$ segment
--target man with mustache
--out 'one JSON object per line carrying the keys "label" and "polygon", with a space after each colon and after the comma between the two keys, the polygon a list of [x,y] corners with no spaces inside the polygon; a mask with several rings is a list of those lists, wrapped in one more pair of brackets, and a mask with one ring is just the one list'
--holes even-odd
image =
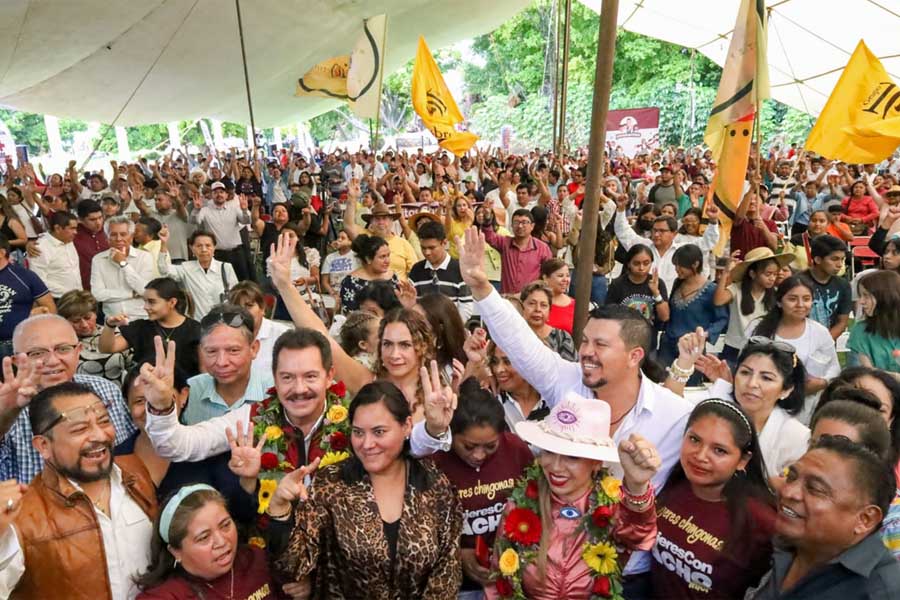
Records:
{"label": "man with mustache", "polygon": [[775,532],[779,543],[773,557],[773,567],[763,578],[759,587],[745,596],[753,600],[805,600],[900,598],[900,565],[883,543],[880,533],[881,523],[895,494],[896,486],[892,465],[888,467],[873,451],[842,436],[823,436],[806,454],[790,467],[779,489]]}
{"label": "man with mustache", "polygon": [[[273,354],[274,387],[284,411],[285,425],[297,430],[295,448],[286,455],[296,468],[312,462],[325,454],[319,446],[326,409],[326,393],[332,384],[334,369],[330,344],[323,334],[310,329],[301,328],[284,332],[275,343]],[[174,342],[164,349],[162,340],[157,337],[157,366],[143,365],[142,376],[146,384],[147,416],[146,431],[159,456],[178,462],[197,461],[229,451],[228,431],[247,431],[252,417],[251,404],[246,404],[221,416],[190,426],[180,424],[174,409],[172,375],[167,365],[174,365]],[[426,413],[426,420],[414,425],[410,439],[413,455],[422,456],[449,449],[449,423],[430,422],[432,431],[447,432],[439,438],[433,438],[424,428],[429,419]]]}
{"label": "man with mustache", "polygon": [[[76,373],[82,347],[72,326],[64,317],[48,314],[34,316],[19,322],[13,334],[14,358],[4,360],[4,381],[11,381],[12,363],[20,370],[16,378],[38,391],[63,383],[72,381],[88,386],[106,405],[114,427],[116,443],[121,443],[136,431],[119,388],[113,382],[101,377]],[[0,480],[15,479],[22,483],[29,483],[43,468],[42,456],[32,444],[33,433],[29,419],[28,396],[17,400],[15,396],[7,397],[0,394],[0,456],[6,455],[11,458],[11,464],[0,463]],[[11,377],[5,376],[8,368]]]}
{"label": "man with mustache", "polygon": [[[157,507],[155,489],[149,474],[139,459],[133,456],[113,457],[114,427],[105,403],[87,385],[66,382],[48,388],[35,395],[29,403],[29,421],[34,434],[33,442],[46,465],[19,500],[8,499],[0,512],[0,598],[57,598],[119,600],[134,598],[138,591],[132,577],[146,570],[150,560],[150,544]],[[27,395],[29,390],[4,384],[0,397]]]}
{"label": "man with mustache", "polygon": [[[640,433],[658,449],[662,464],[652,481],[657,491],[662,488],[673,466],[679,461],[682,436],[691,407],[689,402],[655,382],[665,379],[661,369],[648,358],[653,332],[650,323],[635,310],[618,305],[606,305],[592,311],[579,341],[579,364],[566,361],[548,347],[535,335],[526,321],[492,286],[484,271],[485,236],[474,227],[466,231],[464,245],[460,245],[460,267],[463,279],[468,284],[484,323],[496,345],[505,352],[512,366],[539,392],[541,397],[551,408],[570,392],[608,402],[611,412],[611,433],[616,444],[633,433]],[[649,553],[635,551],[624,571],[625,597],[645,597],[649,579]]]}

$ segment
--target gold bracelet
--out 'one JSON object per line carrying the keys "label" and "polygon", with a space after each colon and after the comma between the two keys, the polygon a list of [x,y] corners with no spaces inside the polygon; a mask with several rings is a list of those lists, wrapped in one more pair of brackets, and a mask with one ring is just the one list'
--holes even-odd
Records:
{"label": "gold bracelet", "polygon": [[278,515],[274,515],[267,510],[266,513],[271,519],[279,521],[286,521],[292,513],[293,508],[289,508],[284,514]]}

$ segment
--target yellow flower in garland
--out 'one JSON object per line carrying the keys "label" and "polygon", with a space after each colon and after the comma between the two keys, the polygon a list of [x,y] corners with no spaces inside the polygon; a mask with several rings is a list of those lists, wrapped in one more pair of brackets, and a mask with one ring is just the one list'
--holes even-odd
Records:
{"label": "yellow flower in garland", "polygon": [[265,428],[265,433],[269,441],[273,441],[279,439],[283,436],[283,430],[279,426],[275,425],[270,425]]}
{"label": "yellow flower in garland", "polygon": [[273,494],[277,488],[278,482],[273,479],[261,479],[258,495],[258,513],[263,515],[268,507]]}
{"label": "yellow flower in garland", "polygon": [[256,536],[248,538],[248,544],[256,547],[262,549],[266,548],[266,543],[264,538]]}
{"label": "yellow flower in garland", "polygon": [[515,575],[519,568],[519,557],[515,550],[511,548],[507,548],[501,555],[499,559],[499,567],[501,574],[507,577]]}
{"label": "yellow flower in garland", "polygon": [[347,418],[348,414],[347,408],[342,405],[336,404],[328,409],[326,416],[329,421],[333,424],[341,423]]}
{"label": "yellow flower in garland", "polygon": [[608,575],[614,573],[616,569],[618,556],[615,548],[612,544],[605,542],[601,542],[593,545],[586,544],[582,554],[582,558],[592,571],[604,575]]}
{"label": "yellow flower in garland", "polygon": [[349,458],[350,454],[346,451],[340,452],[329,452],[324,455],[321,459],[319,465],[319,470],[327,466],[338,463],[348,458]]}
{"label": "yellow flower in garland", "polygon": [[621,481],[611,476],[605,476],[600,483],[603,492],[613,500],[618,500],[620,496]]}

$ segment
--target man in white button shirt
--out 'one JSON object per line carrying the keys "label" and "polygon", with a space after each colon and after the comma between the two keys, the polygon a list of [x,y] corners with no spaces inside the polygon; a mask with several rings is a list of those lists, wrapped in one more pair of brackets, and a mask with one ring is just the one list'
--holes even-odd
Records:
{"label": "man in white button shirt", "polygon": [[[663,465],[651,481],[658,492],[662,488],[671,470],[679,460],[681,443],[687,419],[692,407],[688,401],[649,379],[647,373],[656,365],[647,362],[652,333],[651,325],[635,310],[617,305],[604,306],[592,312],[579,341],[580,363],[569,363],[548,347],[535,335],[526,321],[492,286],[484,271],[484,235],[473,227],[466,231],[464,246],[460,247],[460,266],[463,278],[470,288],[480,314],[494,341],[507,355],[511,364],[539,393],[549,408],[561,401],[567,392],[608,402],[611,412],[611,432],[616,443],[638,432],[657,448]],[[645,584],[650,565],[648,552],[634,552],[625,570],[626,598],[630,585]],[[637,587],[633,596],[642,598]],[[663,373],[654,373],[661,381]]]}
{"label": "man in white button shirt", "polygon": [[68,291],[82,289],[79,256],[73,242],[77,231],[78,221],[76,216],[69,212],[54,212],[48,222],[50,232],[41,234],[37,241],[38,255],[29,258],[29,268],[37,274],[49,289],[55,301]]}
{"label": "man in white button shirt", "polygon": [[213,192],[213,202],[204,207],[199,196],[193,199],[194,209],[189,218],[190,223],[213,233],[217,242],[215,256],[216,260],[231,263],[239,280],[251,279],[251,266],[247,263],[241,246],[242,242],[240,231],[242,226],[252,223],[246,196],[240,195],[236,201],[228,202],[228,193],[224,184],[216,181],[211,187]]}
{"label": "man in white button shirt", "polygon": [[97,301],[103,303],[103,312],[107,317],[124,314],[131,320],[147,319],[142,296],[147,283],[155,277],[153,258],[149,252],[132,247],[135,224],[129,217],[117,216],[107,220],[105,226],[110,248],[93,256],[91,271],[91,290]]}
{"label": "man in white button shirt", "polygon": [[[46,389],[34,396],[29,405],[34,444],[45,460],[45,467],[19,499],[9,498],[0,511],[0,597],[45,599],[60,598],[131,600],[139,593],[132,578],[146,570],[150,562],[150,545],[153,533],[151,517],[157,510],[154,484],[140,460],[132,455],[113,459],[115,431],[106,407],[88,386],[68,381]],[[0,389],[0,403],[16,402],[16,391],[9,385]]]}

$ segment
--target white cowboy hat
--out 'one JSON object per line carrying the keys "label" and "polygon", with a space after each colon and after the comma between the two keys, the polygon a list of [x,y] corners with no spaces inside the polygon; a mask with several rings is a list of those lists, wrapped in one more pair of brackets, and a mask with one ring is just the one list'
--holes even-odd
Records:
{"label": "white cowboy hat", "polygon": [[604,401],[583,398],[571,392],[553,408],[549,415],[540,421],[521,421],[515,425],[515,432],[521,439],[538,448],[565,456],[585,458],[608,462],[620,463],[616,444],[609,435],[611,417],[609,405]]}

